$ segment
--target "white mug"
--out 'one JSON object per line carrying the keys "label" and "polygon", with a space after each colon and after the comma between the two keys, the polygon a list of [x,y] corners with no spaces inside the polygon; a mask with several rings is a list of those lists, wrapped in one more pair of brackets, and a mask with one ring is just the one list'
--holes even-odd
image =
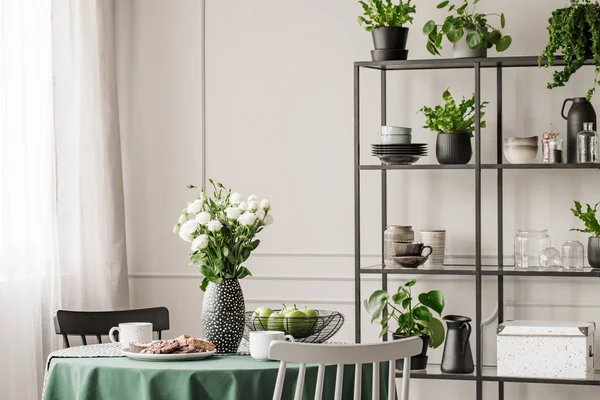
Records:
{"label": "white mug", "polygon": [[[131,342],[136,343],[152,343],[152,336],[153,328],[152,323],[146,322],[130,322],[126,323],[122,323],[117,327],[112,327],[108,335],[112,343],[121,343],[122,349],[128,349]],[[114,332],[119,332],[119,341],[115,340],[114,336]]]}
{"label": "white mug", "polygon": [[287,340],[294,342],[294,338],[290,335],[285,335],[284,332],[278,331],[249,331],[249,344],[250,354],[254,359],[262,361],[268,360],[269,347],[272,341],[279,340]]}

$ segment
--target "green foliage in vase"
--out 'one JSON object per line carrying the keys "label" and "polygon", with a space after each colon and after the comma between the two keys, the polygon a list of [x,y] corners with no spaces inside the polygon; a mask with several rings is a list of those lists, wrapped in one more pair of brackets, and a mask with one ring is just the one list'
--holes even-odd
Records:
{"label": "green foliage in vase", "polygon": [[549,89],[565,86],[573,74],[577,72],[588,58],[593,58],[596,73],[593,86],[587,92],[587,99],[591,100],[599,82],[598,75],[600,71],[600,6],[596,1],[584,0],[570,0],[570,6],[553,11],[547,29],[549,33],[549,43],[539,58],[538,62],[540,67],[548,68],[555,64],[555,55],[561,52],[564,58],[565,65],[562,70],[553,71],[553,81],[546,84]]}
{"label": "green foliage in vase", "polygon": [[500,20],[501,29],[505,28],[505,17],[503,13],[499,14],[486,14],[476,13],[476,7],[480,0],[473,0],[471,5],[468,0],[463,0],[459,5],[451,4],[449,0],[444,0],[436,6],[439,9],[447,8],[448,13],[453,11],[456,14],[447,16],[443,24],[439,25],[433,20],[428,21],[423,27],[423,31],[428,37],[428,41],[426,47],[429,52],[434,55],[439,55],[442,48],[442,42],[444,35],[452,43],[456,43],[464,37],[465,33],[465,29],[473,29],[466,36],[467,45],[471,49],[475,50],[485,46],[488,48],[495,46],[498,52],[502,52],[510,47],[512,40],[511,36],[507,35],[503,35],[501,31],[488,23],[488,16],[497,16]]}
{"label": "green foliage in vase", "polygon": [[580,219],[585,225],[585,229],[572,229],[569,231],[576,231],[590,234],[595,237],[600,237],[600,223],[596,216],[597,212],[597,208],[600,203],[596,203],[593,207],[587,203],[584,210],[580,202],[574,201],[575,207],[571,209],[573,215]]}
{"label": "green foliage in vase", "polygon": [[241,279],[247,276],[251,276],[251,272],[242,264],[247,261],[250,255],[260,244],[260,240],[255,239],[256,235],[273,222],[270,203],[268,199],[264,199],[259,202],[256,196],[251,195],[245,201],[239,193],[234,193],[218,182],[208,179],[214,190],[212,198],[208,196],[205,192],[192,185],[188,185],[189,189],[199,190],[197,198],[187,204],[173,229],[174,233],[178,233],[183,240],[191,244],[190,265],[196,266],[204,277],[200,287],[204,292],[209,282],[220,284],[226,279]]}
{"label": "green foliage in vase", "polygon": [[362,1],[359,2],[363,9],[363,15],[358,17],[358,23],[365,28],[366,31],[370,32],[374,29],[384,27],[401,27],[407,23],[412,23],[413,19],[413,15],[416,11],[416,6],[411,4],[411,0],[404,1],[400,0],[396,4],[391,0],[370,0]]}
{"label": "green foliage in vase", "polygon": [[[437,289],[418,295],[418,303],[414,300],[411,288],[416,284],[416,280],[412,280],[398,287],[397,291],[391,295],[383,290],[375,290],[366,303],[367,311],[372,315],[371,322],[379,320],[382,328],[380,337],[389,331],[397,335],[409,337],[429,335],[430,339],[430,348],[437,348],[444,342],[445,330],[443,323],[433,316],[433,312],[440,316],[445,306],[443,293]],[[391,320],[397,323],[398,327],[395,331],[390,331],[389,324]]]}
{"label": "green foliage in vase", "polygon": [[[438,105],[432,108],[425,106],[419,110],[426,116],[426,124],[422,127],[439,133],[468,133],[471,137],[475,129],[475,100],[474,96],[468,99],[462,98],[462,101],[458,105],[447,88],[442,95],[445,102],[444,106]],[[481,117],[480,127],[485,129],[486,123],[483,119],[485,114],[483,110],[489,102],[482,102],[480,108],[480,119]]]}

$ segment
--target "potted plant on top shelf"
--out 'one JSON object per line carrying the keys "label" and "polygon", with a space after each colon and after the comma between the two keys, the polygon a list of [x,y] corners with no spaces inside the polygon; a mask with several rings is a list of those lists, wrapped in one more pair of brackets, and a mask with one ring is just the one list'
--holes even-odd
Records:
{"label": "potted plant on top shelf", "polygon": [[[425,106],[420,109],[426,118],[425,128],[438,133],[436,141],[436,158],[440,164],[467,164],[470,160],[472,156],[471,138],[475,128],[475,100],[474,96],[469,99],[463,98],[458,106],[447,88],[442,95],[445,102],[444,106],[438,105],[433,108]],[[482,111],[489,102],[482,102],[480,108],[480,119],[486,114]],[[487,123],[481,119],[480,127],[485,128]]]}
{"label": "potted plant on top shelf", "polygon": [[588,240],[588,262],[592,268],[600,268],[600,221],[596,218],[597,208],[600,203],[596,203],[593,207],[587,203],[584,210],[580,202],[574,201],[575,207],[571,209],[572,213],[584,223],[586,229],[571,229],[571,231],[575,231],[592,234],[591,235]]}
{"label": "potted plant on top shelf", "polygon": [[[420,337],[423,341],[423,348],[421,354],[411,358],[411,370],[425,369],[427,365],[427,353],[428,347],[437,348],[445,341],[445,328],[441,321],[433,316],[432,311],[440,316],[445,306],[443,293],[437,289],[418,295],[418,303],[415,304],[411,288],[416,284],[416,280],[412,280],[398,287],[397,291],[391,295],[383,290],[375,290],[365,304],[368,311],[372,315],[371,322],[379,320],[382,328],[380,337],[389,331],[393,334],[394,340],[409,337]],[[394,331],[390,331],[389,321],[394,321],[399,327]],[[402,370],[404,360],[397,360],[397,369]]]}
{"label": "potted plant on top shelf", "polygon": [[502,34],[501,31],[488,23],[488,16],[499,16],[501,29],[505,28],[505,19],[504,14],[486,14],[476,13],[476,8],[479,0],[473,0],[471,4],[465,0],[460,5],[450,4],[450,0],[445,0],[437,5],[438,9],[446,8],[450,12],[454,11],[455,15],[449,15],[442,25],[437,25],[432,19],[423,26],[423,32],[428,35],[427,50],[434,55],[440,55],[444,35],[453,45],[453,58],[467,58],[471,57],[482,58],[487,57],[487,49],[495,45],[497,52],[502,52],[509,48],[512,41],[511,36]]}
{"label": "potted plant on top shelf", "polygon": [[565,66],[561,71],[553,71],[553,81],[547,84],[547,88],[563,87],[569,80],[581,67],[587,59],[593,59],[596,73],[593,86],[589,89],[586,100],[590,101],[599,82],[598,77],[600,70],[600,6],[597,2],[588,0],[570,0],[570,6],[553,11],[547,29],[549,33],[549,40],[548,44],[539,58],[539,66],[547,68],[553,66],[555,62],[555,54],[562,53],[564,58]]}
{"label": "potted plant on top shelf", "polygon": [[362,0],[358,2],[363,7],[363,15],[358,17],[358,21],[361,26],[364,26],[365,30],[372,33],[375,50],[371,51],[373,61],[396,60],[406,60],[408,55],[408,50],[406,50],[406,45],[409,28],[403,25],[413,22],[413,15],[416,11],[416,7],[411,2],[411,0],[398,0],[398,4],[394,4],[392,0]]}

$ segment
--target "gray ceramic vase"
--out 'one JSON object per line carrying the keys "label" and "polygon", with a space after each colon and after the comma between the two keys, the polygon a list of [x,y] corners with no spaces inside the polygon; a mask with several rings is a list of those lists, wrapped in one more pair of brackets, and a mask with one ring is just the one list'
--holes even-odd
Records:
{"label": "gray ceramic vase", "polygon": [[600,269],[600,237],[589,237],[588,242],[588,261],[591,267],[595,269]]}
{"label": "gray ceramic vase", "polygon": [[245,325],[245,305],[242,289],[237,279],[227,279],[222,284],[209,283],[205,292],[202,310],[202,317],[205,335],[206,340],[215,344],[217,353],[237,353],[243,336]]}
{"label": "gray ceramic vase", "polygon": [[[487,46],[482,46],[479,48],[474,50],[470,48],[467,43],[467,36],[469,33],[474,31],[474,29],[463,28],[464,34],[462,38],[458,42],[453,44],[453,58],[487,58]],[[487,31],[487,29],[483,29],[483,31]]]}

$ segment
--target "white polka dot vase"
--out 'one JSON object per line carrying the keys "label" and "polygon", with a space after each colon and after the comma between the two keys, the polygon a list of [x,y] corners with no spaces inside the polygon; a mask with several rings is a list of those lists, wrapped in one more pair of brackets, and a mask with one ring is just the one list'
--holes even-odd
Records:
{"label": "white polka dot vase", "polygon": [[215,344],[217,353],[236,353],[240,345],[243,336],[245,324],[245,308],[243,292],[238,279],[226,279],[223,283],[217,284],[210,282],[205,292],[202,313],[202,317],[206,341],[207,340]]}

